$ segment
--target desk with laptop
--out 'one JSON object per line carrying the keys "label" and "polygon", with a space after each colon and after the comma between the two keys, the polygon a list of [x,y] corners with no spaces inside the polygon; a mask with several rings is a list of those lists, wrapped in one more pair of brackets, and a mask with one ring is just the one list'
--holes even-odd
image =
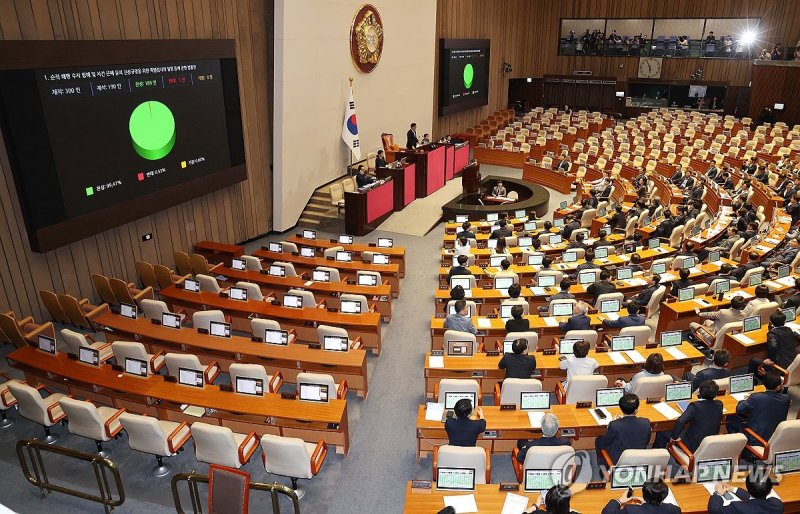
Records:
{"label": "desk with laptop", "polygon": [[401,278],[405,276],[405,248],[401,247],[395,247],[393,238],[382,237],[378,237],[375,243],[355,243],[353,235],[343,234],[339,235],[337,239],[319,239],[315,230],[305,229],[300,233],[291,236],[286,240],[300,246],[312,247],[323,251],[329,248],[337,246],[342,246],[344,250],[359,254],[363,252],[373,252],[382,254],[387,256],[390,262],[397,263],[399,266]]}

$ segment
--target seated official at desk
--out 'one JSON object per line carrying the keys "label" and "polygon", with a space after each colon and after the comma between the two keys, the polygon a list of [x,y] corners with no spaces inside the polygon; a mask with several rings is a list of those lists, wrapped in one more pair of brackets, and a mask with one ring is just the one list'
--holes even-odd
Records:
{"label": "seated official at desk", "polygon": [[570,508],[570,504],[572,493],[568,485],[557,485],[550,488],[546,493],[540,494],[534,506],[533,510],[523,512],[523,514],[578,514]]}
{"label": "seated official at desk", "polygon": [[693,285],[693,283],[690,279],[691,270],[687,268],[683,268],[678,271],[679,278],[672,283],[671,295],[678,298],[678,293],[680,289],[685,289]]}
{"label": "seated official at desk", "polygon": [[680,440],[691,452],[695,452],[705,437],[719,434],[723,415],[723,403],[715,397],[719,390],[718,384],[712,380],[703,380],[698,390],[698,400],[689,403],[685,410],[676,421],[672,431],[662,431],[657,433],[654,448],[666,448],[668,439],[675,443]]}
{"label": "seated official at desk", "polygon": [[461,255],[470,255],[472,247],[470,244],[471,239],[462,237],[457,239],[454,244],[454,253],[456,256]]}
{"label": "seated official at desk", "polygon": [[603,326],[614,328],[620,328],[642,326],[645,324],[646,317],[641,314],[642,308],[637,302],[633,301],[627,305],[628,316],[621,316],[616,320],[604,319],[602,322]]}
{"label": "seated official at desk", "polygon": [[382,150],[378,150],[376,155],[375,162],[375,169],[379,168],[386,167],[388,163],[387,162],[384,155],[384,151]]}
{"label": "seated official at desk", "polygon": [[446,419],[445,428],[449,440],[448,444],[453,446],[470,447],[476,446],[477,437],[486,430],[486,421],[483,417],[481,408],[476,409],[477,419],[471,419],[473,408],[471,401],[468,399],[461,399],[454,405],[454,413],[455,417]]}
{"label": "seated official at desk", "polygon": [[731,373],[726,368],[731,358],[730,352],[725,349],[719,349],[714,352],[713,357],[712,364],[708,367],[698,371],[696,375],[692,375],[690,371],[686,373],[686,380],[692,380],[692,392],[696,391],[700,386],[701,383],[707,380],[715,380],[729,377]]}
{"label": "seated official at desk", "polygon": [[356,181],[358,188],[362,188],[367,186],[375,182],[376,178],[372,175],[368,175],[363,165],[359,165],[357,169]]}
{"label": "seated official at desk", "polygon": [[592,294],[592,304],[596,304],[599,296],[603,294],[616,292],[616,285],[609,280],[611,276],[608,270],[603,269],[599,275],[599,281],[593,283],[587,287],[587,293]]}
{"label": "seated official at desk", "polygon": [[520,463],[524,463],[525,457],[529,449],[533,447],[550,446],[570,446],[572,441],[568,438],[560,437],[556,437],[560,426],[559,421],[556,415],[551,413],[546,413],[541,420],[542,437],[537,439],[523,440],[518,440],[517,445],[518,450],[517,459]]}
{"label": "seated official at desk", "polygon": [[569,171],[571,164],[568,152],[563,152],[562,156],[555,169],[562,171]]}
{"label": "seated official at desk", "polygon": [[669,496],[669,489],[666,483],[662,479],[657,477],[646,481],[642,487],[642,497],[638,497],[634,496],[628,497],[628,491],[624,490],[618,499],[609,501],[602,511],[602,514],[611,514],[620,512],[624,512],[628,514],[680,514],[681,510],[678,506],[662,502]]}
{"label": "seated official at desk", "polygon": [[530,320],[523,317],[524,311],[524,307],[521,305],[514,305],[511,309],[511,319],[508,319],[505,324],[506,333],[519,332],[526,332],[530,330]]}
{"label": "seated official at desk", "polygon": [[499,197],[504,197],[507,195],[507,191],[505,187],[504,186],[502,181],[497,181],[496,184],[492,190],[492,196]]}
{"label": "seated official at desk", "polygon": [[545,315],[549,310],[549,306],[553,301],[560,300],[570,300],[575,299],[575,296],[569,292],[572,283],[569,279],[565,278],[561,280],[559,286],[561,290],[557,293],[553,294],[549,299],[548,305],[544,306],[539,306],[538,310],[541,315]]}
{"label": "seated official at desk", "polygon": [[800,343],[800,334],[785,326],[786,320],[786,316],[782,311],[778,310],[770,316],[770,327],[767,334],[766,349],[766,359],[752,358],[749,364],[749,373],[753,373],[758,377],[763,376],[774,364],[785,370],[791,365],[797,355],[797,348]]}
{"label": "seated official at desk", "polygon": [[664,363],[662,355],[656,352],[649,355],[646,360],[644,365],[644,369],[633,376],[629,382],[619,379],[615,381],[615,387],[624,387],[625,392],[631,392],[638,381],[643,378],[658,377],[663,376]]}
{"label": "seated official at desk", "polygon": [[[536,367],[536,358],[532,355],[528,355],[524,353],[528,347],[527,339],[516,339],[512,344],[512,353],[505,353],[498,364],[498,369],[505,369],[505,378],[509,378],[530,379]],[[514,307],[515,310],[518,306],[521,309],[520,305]]]}
{"label": "seated official at desk", "polygon": [[456,257],[458,265],[451,267],[448,273],[448,280],[454,276],[467,275],[472,275],[472,273],[467,265],[469,259],[468,255],[461,254]]}
{"label": "seated official at desk", "polygon": [[590,306],[584,302],[580,301],[575,305],[576,310],[575,314],[566,321],[559,323],[560,332],[565,333],[571,330],[586,330],[590,329],[591,320],[587,314]]}
{"label": "seated official at desk", "polygon": [[623,414],[621,418],[613,420],[607,427],[606,434],[595,439],[595,446],[598,457],[604,449],[611,458],[612,462],[617,462],[625,449],[646,449],[650,439],[651,427],[649,419],[636,416],[640,401],[636,394],[626,393],[619,399],[619,406]]}
{"label": "seated official at desk", "polygon": [[456,312],[447,316],[444,323],[444,328],[454,330],[476,334],[477,330],[472,323],[471,317],[469,315],[469,309],[465,300],[456,300],[454,307]]}
{"label": "seated official at desk", "polygon": [[[746,491],[740,488],[736,488],[721,482],[715,484],[714,493],[710,496],[707,508],[709,514],[781,514],[785,511],[782,501],[777,498],[767,498],[772,490],[772,482],[767,473],[759,469],[747,475],[745,482]],[[742,501],[733,501],[726,506],[722,496],[729,492],[737,496]]]}
{"label": "seated official at desk", "polygon": [[635,297],[631,301],[631,303],[635,302],[640,305],[647,306],[656,290],[660,287],[661,275],[655,274],[646,278],[647,284],[643,290]]}
{"label": "seated official at desk", "polygon": [[422,145],[426,145],[430,143],[431,141],[430,135],[428,133],[424,133],[421,140],[419,144]]}
{"label": "seated official at desk", "polygon": [[[789,396],[783,392],[783,377],[777,371],[770,371],[764,375],[762,382],[765,388],[765,392],[752,393],[744,400],[738,402],[735,415],[728,417],[726,425],[728,433],[742,433],[746,427],[758,434],[762,438],[768,441],[773,434],[779,423],[787,419],[790,403]],[[750,434],[746,434],[748,438],[748,444],[753,447],[762,444]],[[749,456],[749,452],[745,452],[744,456]]]}
{"label": "seated official at desk", "polygon": [[495,239],[509,237],[513,236],[513,231],[508,228],[508,223],[506,219],[502,219],[497,222],[499,228],[495,229],[490,235],[490,239]]}
{"label": "seated official at desk", "polygon": [[559,368],[566,371],[566,378],[563,385],[566,388],[571,377],[575,376],[592,375],[598,369],[599,363],[593,358],[588,357],[590,347],[590,343],[584,339],[575,343],[573,347],[573,355],[563,356],[560,357]]}
{"label": "seated official at desk", "polygon": [[461,230],[456,234],[456,238],[476,239],[475,233],[470,230],[471,224],[469,221],[465,221],[461,226]]}
{"label": "seated official at desk", "polygon": [[710,347],[714,346],[716,335],[727,323],[742,321],[744,318],[744,312],[747,302],[742,296],[736,296],[732,298],[730,308],[713,311],[702,312],[696,307],[695,312],[699,317],[707,319],[702,325],[695,322],[690,323],[689,328],[696,338],[706,341]]}

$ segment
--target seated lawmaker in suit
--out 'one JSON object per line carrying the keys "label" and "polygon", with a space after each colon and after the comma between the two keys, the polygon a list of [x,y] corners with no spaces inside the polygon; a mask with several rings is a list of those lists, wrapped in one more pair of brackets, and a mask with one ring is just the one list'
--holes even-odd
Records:
{"label": "seated lawmaker in suit", "polygon": [[376,155],[375,162],[375,169],[385,167],[387,166],[387,162],[384,155],[384,151],[382,150],[378,150]]}
{"label": "seated lawmaker in suit", "polygon": [[617,462],[625,449],[646,449],[649,442],[651,431],[651,427],[649,419],[636,416],[639,406],[639,399],[635,394],[627,393],[619,399],[619,406],[623,414],[622,418],[616,419],[609,424],[604,435],[596,438],[595,445],[598,456],[604,451],[608,452],[612,462]]}
{"label": "seated lawmaker in suit", "polygon": [[565,333],[571,330],[586,330],[590,329],[590,319],[587,313],[589,309],[589,305],[584,302],[580,301],[576,303],[576,313],[566,321],[559,323],[560,332]]}
{"label": "seated lawmaker in suit", "polygon": [[[758,393],[751,393],[745,400],[738,402],[735,416],[729,416],[726,425],[728,433],[739,433],[744,432],[744,428],[748,428],[765,440],[769,440],[779,423],[787,419],[790,403],[789,395],[783,393],[783,377],[777,371],[769,371],[764,376],[762,382],[766,390]],[[746,434],[748,438],[748,444],[752,446],[761,445],[752,435]]]}
{"label": "seated lawmaker in suit", "polygon": [[[498,369],[505,369],[505,378],[509,378],[530,379],[536,367],[536,360],[534,356],[525,353],[528,347],[527,339],[516,339],[512,344],[512,353],[505,353],[498,364]],[[521,306],[515,306],[514,309],[518,307],[521,309]]]}
{"label": "seated lawmaker in suit", "polygon": [[628,491],[624,490],[619,498],[615,500],[610,500],[603,510],[601,514],[611,514],[621,512],[628,514],[681,514],[681,509],[674,504],[663,503],[669,494],[669,489],[666,483],[660,478],[656,477],[645,482],[642,487],[642,497],[638,497],[634,496],[628,497]]}
{"label": "seated lawmaker in suit", "polygon": [[[717,383],[712,380],[704,380],[698,390],[698,400],[689,403],[686,409],[676,421],[673,429],[668,438],[673,442],[681,441],[691,452],[695,452],[705,437],[719,434],[723,413],[723,403],[715,397],[719,390]],[[654,447],[663,448],[667,446],[667,431],[658,433]]]}
{"label": "seated lawmaker in suit", "polygon": [[570,446],[572,441],[568,438],[560,437],[555,437],[559,429],[559,421],[556,415],[551,413],[546,413],[541,420],[542,438],[526,440],[518,440],[517,445],[519,452],[516,459],[521,463],[524,463],[525,457],[530,448],[540,446]]}
{"label": "seated lawmaker in suit", "polygon": [[471,417],[473,410],[472,402],[468,399],[464,398],[455,403],[454,410],[455,417],[446,419],[445,428],[449,440],[448,444],[453,446],[472,447],[476,445],[477,437],[485,431],[486,427],[486,421],[483,417],[482,408],[476,410],[477,417],[473,420]]}
{"label": "seated lawmaker in suit", "polygon": [[[721,482],[715,484],[714,492],[709,499],[707,509],[709,514],[783,514],[784,506],[781,500],[777,498],[767,498],[772,490],[772,482],[768,475],[759,469],[755,473],[749,473],[745,480],[746,491],[740,488],[736,488]],[[722,495],[729,492],[737,496],[742,501],[732,501],[726,507]]]}
{"label": "seated lawmaker in suit", "polygon": [[730,361],[731,356],[729,351],[725,349],[719,349],[714,352],[712,364],[708,367],[701,370],[695,375],[692,376],[691,373],[687,373],[687,380],[692,380],[692,392],[696,391],[700,386],[701,383],[707,380],[715,380],[729,377],[731,373],[726,367]]}
{"label": "seated lawmaker in suit", "polygon": [[588,286],[586,292],[592,295],[592,303],[596,304],[598,298],[601,294],[612,293],[616,291],[616,285],[609,280],[611,276],[608,270],[603,269],[599,275],[599,281]]}
{"label": "seated lawmaker in suit", "polygon": [[493,231],[490,236],[491,239],[495,239],[509,237],[513,236],[513,231],[508,228],[508,222],[502,218],[498,223],[499,228]]}
{"label": "seated lawmaker in suit", "polygon": [[797,355],[797,348],[800,343],[800,334],[785,326],[786,320],[786,316],[782,311],[778,310],[770,316],[770,327],[767,334],[766,351],[766,359],[752,358],[749,364],[749,372],[761,376],[765,375],[766,370],[770,370],[772,366],[777,366],[785,370],[791,365]]}
{"label": "seated lawmaker in suit", "polygon": [[524,307],[521,305],[514,305],[511,309],[511,319],[508,319],[505,324],[506,333],[519,332],[526,332],[530,330],[530,320],[523,317],[524,311]]}
{"label": "seated lawmaker in suit", "polygon": [[362,188],[367,186],[372,183],[376,180],[374,176],[367,174],[365,169],[363,165],[359,165],[357,170],[356,181],[358,188]]}
{"label": "seated lawmaker in suit", "polygon": [[647,281],[647,285],[630,303],[636,302],[639,306],[647,306],[656,290],[660,287],[661,275],[655,274],[646,279]]}
{"label": "seated lawmaker in suit", "polygon": [[476,334],[477,330],[474,326],[471,319],[468,314],[469,308],[465,300],[457,300],[454,305],[455,311],[454,313],[447,316],[444,323],[444,328],[454,330]]}
{"label": "seated lawmaker in suit", "polygon": [[635,302],[630,302],[627,306],[628,316],[620,316],[617,320],[603,319],[602,322],[603,326],[614,328],[621,328],[639,326],[643,326],[646,320],[645,316],[641,314],[642,306]]}
{"label": "seated lawmaker in suit", "polygon": [[622,379],[615,380],[615,387],[624,387],[625,392],[631,392],[636,383],[643,378],[664,376],[663,368],[664,370],[663,356],[659,353],[652,353],[647,358],[644,364],[644,368],[633,376],[629,382]]}
{"label": "seated lawmaker in suit", "polygon": [[468,266],[467,265],[469,259],[468,255],[463,254],[456,257],[458,265],[451,267],[448,273],[448,280],[454,276],[467,275],[473,275]]}
{"label": "seated lawmaker in suit", "polygon": [[468,221],[466,221],[461,225],[461,230],[456,235],[457,238],[461,238],[476,239],[475,233],[470,230],[472,224]]}

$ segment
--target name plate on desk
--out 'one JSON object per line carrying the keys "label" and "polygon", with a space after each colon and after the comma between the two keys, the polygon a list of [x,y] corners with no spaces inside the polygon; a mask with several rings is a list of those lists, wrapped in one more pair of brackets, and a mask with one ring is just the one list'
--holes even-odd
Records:
{"label": "name plate on desk", "polygon": [[500,483],[499,486],[499,491],[505,492],[514,491],[519,491],[519,487],[520,487],[518,483]]}
{"label": "name plate on desk", "polygon": [[587,489],[605,489],[606,487],[606,483],[601,481],[596,481],[598,482],[589,482],[587,485]]}
{"label": "name plate on desk", "polygon": [[499,356],[501,352],[497,351],[487,351],[486,354],[486,356],[493,357]]}
{"label": "name plate on desk", "polygon": [[517,407],[516,404],[512,403],[510,404],[500,404],[500,409],[501,411],[508,410],[516,410]]}
{"label": "name plate on desk", "polygon": [[432,490],[432,482],[423,480],[412,480],[411,484],[411,488],[412,492],[419,494],[430,494]]}
{"label": "name plate on desk", "polygon": [[443,356],[443,350],[432,350],[431,352],[431,356]]}
{"label": "name plate on desk", "polygon": [[645,346],[646,349],[654,349],[659,347],[659,343],[647,343]]}
{"label": "name plate on desk", "polygon": [[593,403],[589,401],[586,401],[582,402],[577,402],[576,404],[576,408],[579,409],[586,409],[591,408],[592,404]]}
{"label": "name plate on desk", "polygon": [[550,348],[552,349],[543,349],[542,352],[543,355],[555,355],[556,353],[556,349],[554,348]]}

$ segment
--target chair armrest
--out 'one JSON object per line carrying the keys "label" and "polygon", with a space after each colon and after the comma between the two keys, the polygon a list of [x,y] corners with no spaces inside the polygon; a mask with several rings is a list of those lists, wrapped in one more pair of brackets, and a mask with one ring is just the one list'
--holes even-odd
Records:
{"label": "chair armrest", "polygon": [[485,475],[486,483],[489,484],[491,483],[491,452],[489,448],[484,448],[486,454],[485,459],[486,464],[485,469]]}
{"label": "chair armrest", "polygon": [[87,298],[83,298],[83,299],[78,300],[78,304],[79,306],[83,306],[84,304],[88,304],[89,300]]}
{"label": "chair armrest", "polygon": [[152,286],[147,286],[147,287],[134,296],[133,297],[136,302],[138,302],[144,298],[150,299],[154,299],[154,292]]}
{"label": "chair armrest", "polygon": [[327,445],[324,441],[320,440],[317,444],[313,453],[311,457],[311,471],[313,475],[316,475],[319,471],[322,465],[327,454]]}
{"label": "chair armrest", "polygon": [[364,345],[363,346],[363,341],[361,337],[359,335],[353,342],[350,346],[351,349],[362,349]]}
{"label": "chair armrest", "polygon": [[[48,418],[50,419],[51,423],[57,423],[66,417],[66,415],[61,408],[60,403],[58,401],[51,404],[47,409]],[[67,397],[71,397],[71,395]]]}
{"label": "chair armrest", "polygon": [[5,407],[12,407],[18,403],[11,393],[10,388],[9,390],[6,386],[0,394],[0,400]]}
{"label": "chair armrest", "polygon": [[257,438],[255,432],[250,432],[243,441],[238,450],[238,455],[240,463],[243,464],[247,463],[251,457],[258,447],[257,442]]}
{"label": "chair armrest", "polygon": [[390,284],[389,280],[387,279],[383,281],[383,285],[389,286]]}
{"label": "chair armrest", "polygon": [[41,392],[43,390],[47,392],[49,394],[47,395],[53,394],[51,390],[47,386],[43,384],[40,384],[33,387],[36,389],[36,390]]}
{"label": "chair armrest", "polygon": [[368,303],[368,312],[372,312],[373,313],[377,312],[377,307],[374,303],[370,305]]}
{"label": "chair armrest", "polygon": [[432,465],[433,477],[437,477],[438,459],[438,451],[440,447],[438,446],[434,446],[434,448],[432,460]]}
{"label": "chair armrest", "polygon": [[601,456],[606,463],[609,469],[614,466],[614,463],[611,458],[609,453],[605,449],[601,449]]}
{"label": "chair armrest", "polygon": [[215,271],[217,268],[222,267],[224,263],[210,264],[210,262],[208,268],[210,272],[211,272]]}
{"label": "chair armrest", "polygon": [[436,402],[438,401],[439,383],[437,382],[438,383],[434,383],[434,402]]}
{"label": "chair armrest", "polygon": [[264,301],[277,299],[275,292],[269,292],[268,294],[264,295]]}
{"label": "chair armrest", "polygon": [[280,389],[283,384],[283,379],[282,375],[280,371],[276,371],[271,380],[269,384],[269,393],[277,393]]}
{"label": "chair armrest", "polygon": [[15,320],[18,326],[18,327],[22,327],[27,324],[30,323],[34,323],[34,320],[32,316],[28,316],[20,320]]}
{"label": "chair armrest", "polygon": [[[287,331],[287,340],[288,342],[297,341],[298,339],[297,334],[295,329],[291,329]],[[293,335],[293,340],[292,338]]]}
{"label": "chair armrest", "polygon": [[95,307],[89,311],[84,314],[86,318],[87,318],[90,322],[92,318],[109,309],[109,305],[105,303]]}
{"label": "chair armrest", "polygon": [[[693,469],[694,461],[694,455],[682,441],[678,440],[679,441],[670,441],[668,444],[667,449],[672,456],[680,466],[688,470]],[[672,448],[677,445],[684,454],[690,458],[688,463],[682,461],[677,452]]]}
{"label": "chair armrest", "polygon": [[326,309],[327,307],[327,300],[323,299],[317,305],[318,308],[322,309]]}
{"label": "chair armrest", "polygon": [[55,330],[54,326],[52,322],[46,322],[30,332],[25,335],[25,339],[30,341],[32,338],[36,338],[40,334],[46,333],[46,334],[55,339]]}
{"label": "chair armrest", "polygon": [[787,378],[787,372],[788,371],[774,363],[768,367],[772,368],[777,371],[782,375]]}
{"label": "chair armrest", "polygon": [[300,278],[307,280],[309,279],[308,273],[307,272],[303,272],[300,274]]}
{"label": "chair armrest", "polygon": [[[123,425],[118,420],[119,416],[124,413],[127,409],[124,408],[120,409],[105,421],[104,428],[107,437],[111,438],[114,437],[123,429]],[[116,422],[116,426],[112,432],[111,425]]]}
{"label": "chair armrest", "polygon": [[[188,423],[184,421],[180,423],[180,425],[173,430],[171,434],[167,437],[168,448],[172,454],[176,453],[191,437],[191,432]],[[176,442],[176,437],[185,431],[182,438]]]}
{"label": "chair armrest", "polygon": [[213,384],[213,382],[220,373],[221,369],[217,361],[213,361],[204,369],[204,377],[207,384]]}
{"label": "chair armrest", "polygon": [[0,371],[0,377],[5,378],[8,382],[8,380],[12,380],[12,377],[7,374],[6,372]]}
{"label": "chair armrest", "polygon": [[181,276],[178,278],[174,280],[174,284],[181,284],[187,279],[189,279],[193,276],[190,274],[188,274],[184,276]]}
{"label": "chair armrest", "polygon": [[554,392],[556,397],[559,404],[565,404],[566,398],[566,392],[561,382],[559,381],[560,382],[556,382],[556,388]]}
{"label": "chair armrest", "polygon": [[[715,345],[716,339],[716,335],[712,332],[706,327],[701,325],[697,330],[697,338],[704,344],[709,348],[711,348]],[[705,335],[700,336],[701,331]]]}
{"label": "chair armrest", "polygon": [[477,350],[478,353],[486,353],[485,343],[480,343]]}
{"label": "chair armrest", "polygon": [[[165,350],[160,350],[150,358],[150,366],[151,370],[154,374],[158,372],[165,364]],[[160,364],[157,364],[157,362],[160,358]]]}
{"label": "chair armrest", "polygon": [[501,382],[497,382],[494,387],[494,405],[500,405],[501,387]]}
{"label": "chair armrest", "polygon": [[764,448],[763,453],[760,454],[756,449],[752,447],[749,443],[745,445],[745,448],[758,458],[763,461],[767,459],[769,455],[769,442],[765,440],[758,434],[750,428],[745,428],[743,433],[748,434],[756,439]]}
{"label": "chair armrest", "polygon": [[523,467],[522,469],[523,463],[519,463],[518,456],[520,451],[518,447],[513,448],[511,458],[513,470],[514,470],[516,479],[520,483],[522,482],[523,476],[522,477]]}
{"label": "chair armrest", "polygon": [[349,388],[347,383],[345,379],[342,379],[337,390],[337,399],[346,399],[347,392],[349,391]]}
{"label": "chair armrest", "polygon": [[88,334],[84,334],[84,337],[93,343],[97,343],[97,341],[92,335]]}

